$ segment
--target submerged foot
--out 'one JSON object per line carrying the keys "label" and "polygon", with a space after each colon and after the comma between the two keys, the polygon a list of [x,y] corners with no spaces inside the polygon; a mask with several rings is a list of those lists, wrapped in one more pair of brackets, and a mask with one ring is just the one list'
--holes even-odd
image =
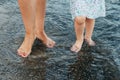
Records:
{"label": "submerged foot", "polygon": [[55,44],[55,41],[54,41],[47,36],[45,32],[40,32],[42,33],[37,33],[36,36],[37,38],[43,41],[43,43],[47,46],[45,47],[52,48],[53,48]]}
{"label": "submerged foot", "polygon": [[83,43],[83,40],[77,40],[73,46],[71,47],[71,51],[72,51],[76,53],[80,51]]}
{"label": "submerged foot", "polygon": [[85,39],[85,40],[89,46],[95,46],[97,44],[91,39]]}
{"label": "submerged foot", "polygon": [[25,35],[24,41],[23,42],[19,49],[17,51],[19,56],[20,55],[22,57],[27,57],[31,52],[32,46],[35,39],[35,36],[33,35]]}

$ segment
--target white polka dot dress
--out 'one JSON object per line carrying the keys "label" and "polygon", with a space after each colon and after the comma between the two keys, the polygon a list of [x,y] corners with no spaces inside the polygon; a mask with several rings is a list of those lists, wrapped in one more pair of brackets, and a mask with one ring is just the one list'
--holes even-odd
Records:
{"label": "white polka dot dress", "polygon": [[105,9],[105,0],[70,0],[70,7],[73,20],[76,16],[84,16],[88,18],[93,19],[100,17],[105,17],[106,12]]}

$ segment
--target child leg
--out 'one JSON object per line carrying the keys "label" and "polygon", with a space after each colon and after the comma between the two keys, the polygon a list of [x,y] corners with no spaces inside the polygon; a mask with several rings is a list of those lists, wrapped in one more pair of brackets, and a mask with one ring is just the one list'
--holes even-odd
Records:
{"label": "child leg", "polygon": [[34,31],[34,23],[35,19],[34,21],[35,16],[34,18],[35,12],[34,10],[36,10],[32,7],[34,7],[34,2],[35,4],[34,0],[18,0],[19,5],[22,16],[23,21],[24,23],[25,29],[26,33],[25,31],[25,36],[24,40],[22,44],[18,50],[18,55],[20,55],[22,57],[26,57],[31,53],[31,49],[35,38]]}
{"label": "child leg", "polygon": [[83,36],[84,32],[85,24],[86,17],[76,17],[74,21],[74,25],[75,29],[76,37],[77,38],[75,43],[74,44],[71,49],[71,51],[76,52],[80,51],[81,48],[83,43]]}
{"label": "child leg", "polygon": [[46,1],[47,0],[37,0],[36,7],[36,23],[35,21],[36,29],[36,37],[41,40],[42,40],[45,45],[50,48],[52,48],[55,44],[55,42],[47,36],[44,30],[44,25],[45,15]]}
{"label": "child leg", "polygon": [[86,31],[85,38],[86,42],[90,45],[88,46],[95,46],[95,43],[92,39],[92,35],[94,28],[95,20],[93,19],[88,19],[87,17],[86,22]]}

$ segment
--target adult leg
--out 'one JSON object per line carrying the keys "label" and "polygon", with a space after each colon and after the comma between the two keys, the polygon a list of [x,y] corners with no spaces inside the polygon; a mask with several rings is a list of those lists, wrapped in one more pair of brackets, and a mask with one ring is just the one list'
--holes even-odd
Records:
{"label": "adult leg", "polygon": [[85,23],[86,17],[76,17],[74,21],[74,24],[76,36],[76,41],[73,46],[72,45],[71,51],[76,52],[80,51],[81,48],[83,43],[83,34],[84,36]]}
{"label": "adult leg", "polygon": [[18,50],[18,54],[23,57],[27,57],[31,52],[31,49],[35,38],[34,31],[35,26],[34,28],[34,26],[35,22],[34,24],[35,20],[35,9],[34,8],[35,4],[35,0],[18,0],[19,5],[22,16],[23,21],[25,28],[26,33],[25,31],[25,37],[23,42],[19,49]]}
{"label": "adult leg", "polygon": [[47,36],[44,30],[44,23],[45,19],[46,5],[46,0],[37,0],[36,7],[36,17],[35,21],[37,22],[35,22],[36,28],[36,32],[35,30],[36,34],[36,37],[41,40],[42,40],[45,45],[50,48],[52,48],[55,44],[55,42]]}
{"label": "adult leg", "polygon": [[90,45],[88,46],[95,46],[95,43],[92,39],[92,35],[94,28],[95,20],[93,19],[88,19],[87,17],[86,22],[86,31],[85,38],[86,42]]}

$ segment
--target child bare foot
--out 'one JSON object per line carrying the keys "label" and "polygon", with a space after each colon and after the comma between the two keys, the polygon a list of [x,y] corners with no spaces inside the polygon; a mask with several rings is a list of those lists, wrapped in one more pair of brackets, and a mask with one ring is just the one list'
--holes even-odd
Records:
{"label": "child bare foot", "polygon": [[71,47],[71,51],[76,52],[76,53],[80,51],[83,43],[83,39],[82,41],[76,41],[74,45]]}
{"label": "child bare foot", "polygon": [[97,44],[91,39],[85,39],[85,40],[89,46],[95,46]]}
{"label": "child bare foot", "polygon": [[37,33],[36,36],[38,39],[42,40],[45,45],[49,48],[53,48],[55,44],[55,41],[54,41],[47,36],[45,32],[40,32],[42,33]]}
{"label": "child bare foot", "polygon": [[35,36],[33,35],[25,35],[24,41],[23,42],[19,49],[16,51],[18,51],[18,55],[20,55],[22,57],[26,57],[31,53],[31,49],[34,41],[35,40]]}

